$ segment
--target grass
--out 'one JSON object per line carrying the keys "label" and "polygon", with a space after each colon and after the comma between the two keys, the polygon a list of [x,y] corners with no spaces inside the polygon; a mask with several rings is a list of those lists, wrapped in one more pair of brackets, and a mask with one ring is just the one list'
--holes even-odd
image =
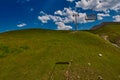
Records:
{"label": "grass", "polygon": [[114,43],[120,46],[120,25],[106,25],[106,26],[101,28],[94,31],[92,32],[98,34],[102,36],[103,36],[107,35],[109,40],[113,43]]}
{"label": "grass", "polygon": [[[0,56],[4,56],[5,57],[0,57],[0,80],[47,80],[51,80],[51,72],[53,71],[52,79],[57,80],[66,80],[66,78],[69,78],[75,80],[89,80],[87,79],[97,80],[100,75],[104,80],[120,80],[120,57],[119,59],[120,53],[120,49],[114,46],[110,43],[99,37],[97,33],[99,32],[100,34],[100,29],[98,32],[94,32],[95,33],[94,35],[92,30],[92,32],[86,31],[55,31],[49,30],[33,29],[29,29],[31,30],[27,30],[13,31],[0,34]],[[72,61],[72,65],[57,65],[55,68],[55,63],[60,61],[68,61],[66,62]],[[99,53],[100,54],[104,55],[101,57],[99,57]],[[91,65],[87,64],[90,63]],[[117,33],[117,28],[116,31]]]}

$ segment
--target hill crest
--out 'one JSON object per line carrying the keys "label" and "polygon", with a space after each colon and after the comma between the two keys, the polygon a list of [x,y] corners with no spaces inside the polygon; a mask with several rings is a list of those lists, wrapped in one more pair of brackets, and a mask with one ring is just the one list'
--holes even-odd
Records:
{"label": "hill crest", "polygon": [[91,30],[95,30],[101,28],[101,27],[105,27],[107,25],[120,25],[120,22],[104,22],[98,25],[94,26],[93,27]]}

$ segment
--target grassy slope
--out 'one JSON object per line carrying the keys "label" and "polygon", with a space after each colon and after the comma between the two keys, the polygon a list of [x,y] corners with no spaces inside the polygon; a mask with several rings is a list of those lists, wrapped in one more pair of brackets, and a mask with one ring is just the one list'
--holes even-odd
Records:
{"label": "grassy slope", "polygon": [[120,47],[120,25],[118,24],[114,25],[107,25],[101,28],[94,31],[93,32],[102,36],[108,36],[108,38],[111,42],[119,45]]}
{"label": "grassy slope", "polygon": [[[90,79],[97,80],[98,76],[102,76],[104,80],[119,80],[120,72],[120,57],[119,59],[120,53],[120,49],[117,48],[112,45],[108,42],[101,38],[99,36],[86,31],[80,31],[76,32],[70,31],[55,31],[39,30],[35,29],[33,30],[29,30],[15,31],[1,34],[0,37],[0,80],[49,80],[50,74],[54,66],[57,61],[73,61],[69,71],[69,75],[75,80],[86,80]],[[65,71],[67,70],[67,66],[65,65],[57,65],[55,69],[53,75],[54,80],[66,80],[65,78],[66,76]],[[100,57],[97,55],[101,53],[104,56]],[[88,63],[91,63],[91,66],[88,65]]]}

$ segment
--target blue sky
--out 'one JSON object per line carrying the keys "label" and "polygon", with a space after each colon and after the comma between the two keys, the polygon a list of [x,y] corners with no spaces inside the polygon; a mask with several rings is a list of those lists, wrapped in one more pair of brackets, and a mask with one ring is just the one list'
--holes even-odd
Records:
{"label": "blue sky", "polygon": [[[74,17],[71,16],[74,14],[79,14],[78,21],[78,29],[81,30],[89,29],[93,26],[101,23],[102,22],[107,22],[111,21],[120,22],[120,0],[0,0],[0,32],[3,32],[13,30],[31,28],[42,28],[46,29],[63,30],[74,30]],[[85,17],[88,14],[96,14],[96,15],[98,18],[98,20],[92,21],[87,21],[86,22]]]}

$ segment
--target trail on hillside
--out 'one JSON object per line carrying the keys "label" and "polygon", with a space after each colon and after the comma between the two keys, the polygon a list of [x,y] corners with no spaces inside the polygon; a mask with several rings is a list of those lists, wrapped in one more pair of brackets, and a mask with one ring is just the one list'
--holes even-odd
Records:
{"label": "trail on hillside", "polygon": [[103,35],[105,36],[99,36],[101,37],[105,40],[110,43],[114,46],[118,48],[120,48],[117,44],[111,42],[108,38],[110,36],[106,35]]}

